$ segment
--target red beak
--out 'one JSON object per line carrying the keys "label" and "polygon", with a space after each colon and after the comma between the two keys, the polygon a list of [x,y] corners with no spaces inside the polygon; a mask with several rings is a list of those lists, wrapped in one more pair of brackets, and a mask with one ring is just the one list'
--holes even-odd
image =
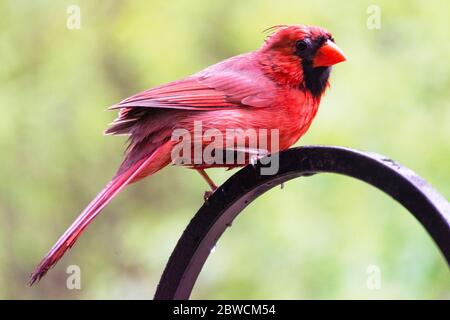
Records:
{"label": "red beak", "polygon": [[341,49],[333,42],[331,40],[327,40],[319,49],[316,54],[313,60],[313,67],[326,67],[331,66],[338,63],[346,60],[345,56]]}

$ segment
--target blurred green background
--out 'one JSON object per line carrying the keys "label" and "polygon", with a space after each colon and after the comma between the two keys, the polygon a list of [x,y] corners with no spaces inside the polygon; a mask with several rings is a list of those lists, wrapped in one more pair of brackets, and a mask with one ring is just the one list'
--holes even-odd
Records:
{"label": "blurred green background", "polygon": [[[342,145],[382,153],[409,167],[427,180],[449,200],[450,196],[450,45],[448,38],[450,5],[448,1],[246,1],[75,1],[10,1],[0,0],[0,152],[0,298],[77,298],[151,298],[170,253],[188,222],[202,203],[206,185],[197,173],[187,169],[171,167],[125,190],[105,209],[61,262],[36,287],[26,287],[28,275],[54,242],[114,173],[120,162],[126,137],[104,137],[101,132],[116,114],[104,111],[106,107],[143,89],[188,75],[229,56],[256,49],[266,36],[260,31],[273,25],[295,23],[320,25],[331,31],[339,45],[348,54],[348,61],[335,67],[331,80],[331,87],[310,130],[298,145],[317,144]],[[450,299],[450,275],[447,265],[429,236],[406,210],[372,187],[348,178],[332,175],[320,175],[295,180],[266,194],[248,207],[221,239],[205,265],[192,294],[192,298],[287,298],[376,298]],[[81,290],[68,290],[66,268],[73,263],[81,268]],[[373,4],[381,8],[381,30],[367,29],[367,7]],[[81,8],[81,29],[67,29],[67,7],[74,4]],[[377,265],[381,273],[381,287],[377,290],[368,289],[368,267]],[[210,170],[212,177],[221,183],[235,171]]]}

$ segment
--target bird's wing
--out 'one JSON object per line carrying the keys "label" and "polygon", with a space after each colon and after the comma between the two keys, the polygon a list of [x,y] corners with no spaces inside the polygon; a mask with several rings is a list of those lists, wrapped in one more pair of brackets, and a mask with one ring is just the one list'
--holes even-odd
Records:
{"label": "bird's wing", "polygon": [[149,114],[150,110],[154,111],[166,109],[205,111],[246,107],[264,107],[273,102],[274,84],[262,75],[223,70],[205,71],[183,79],[156,87],[136,94],[110,107],[109,109],[120,109],[117,117],[106,130],[104,134],[129,134],[136,123],[145,116]]}
{"label": "bird's wing", "polygon": [[[265,85],[261,85],[261,81],[258,81],[247,74],[241,74],[234,72],[223,71],[218,73],[206,73],[194,75],[187,78],[166,84],[141,92],[126,99],[110,107],[110,109],[147,108],[154,108],[173,109],[205,111],[209,110],[226,109],[237,107],[248,106],[259,107],[268,105],[269,99],[268,95],[271,90],[266,86],[272,83],[264,81]],[[124,109],[121,113],[127,113]]]}

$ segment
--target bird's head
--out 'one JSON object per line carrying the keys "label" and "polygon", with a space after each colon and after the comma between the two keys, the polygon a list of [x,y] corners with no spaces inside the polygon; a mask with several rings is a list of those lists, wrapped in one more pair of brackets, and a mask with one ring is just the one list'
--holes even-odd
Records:
{"label": "bird's head", "polygon": [[294,25],[277,26],[267,29],[273,32],[266,40],[260,51],[261,55],[260,61],[266,74],[279,84],[291,85],[310,92],[314,98],[320,97],[326,89],[332,65],[342,62],[346,60],[344,53],[337,47],[331,34],[323,28],[311,26]]}

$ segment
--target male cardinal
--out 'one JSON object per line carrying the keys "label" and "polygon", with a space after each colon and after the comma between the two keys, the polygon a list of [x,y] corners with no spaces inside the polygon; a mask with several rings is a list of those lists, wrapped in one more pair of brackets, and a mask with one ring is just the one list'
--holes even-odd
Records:
{"label": "male cardinal", "polygon": [[[66,251],[72,247],[82,232],[107,204],[126,186],[156,172],[171,163],[171,151],[175,143],[171,138],[172,132],[179,127],[192,131],[194,121],[201,121],[204,128],[214,128],[224,132],[228,128],[259,129],[279,129],[279,150],[287,149],[297,141],[308,129],[317,111],[321,98],[327,86],[332,65],[346,60],[344,54],[336,45],[330,33],[322,28],[318,27],[298,25],[283,25],[270,28],[272,32],[259,49],[227,59],[188,77],[144,91],[128,98],[110,108],[119,110],[118,117],[104,133],[116,135],[123,134],[129,135],[129,144],[124,161],[113,178],[58,240],[33,273],[30,280],[31,284],[43,277],[48,270],[58,262]],[[199,171],[213,190],[217,187],[203,170],[214,166],[235,167],[229,164],[218,165],[206,164],[198,164],[190,167]]]}

